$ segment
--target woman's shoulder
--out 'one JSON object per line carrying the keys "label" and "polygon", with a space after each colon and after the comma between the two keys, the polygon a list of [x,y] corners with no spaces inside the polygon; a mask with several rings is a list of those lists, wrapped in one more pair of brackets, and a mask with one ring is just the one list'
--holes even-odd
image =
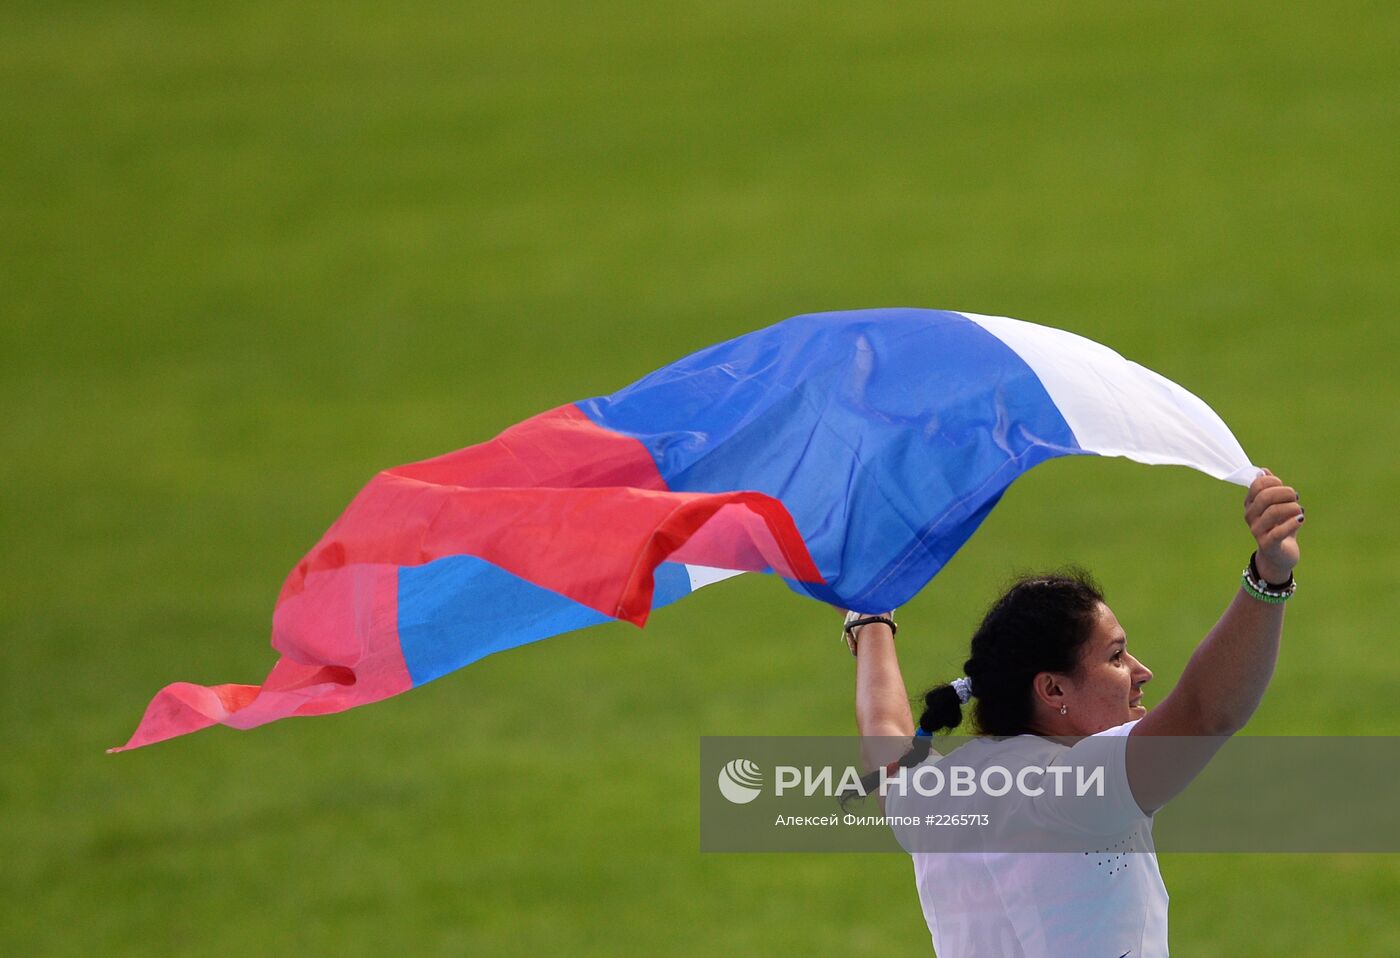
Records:
{"label": "woman's shoulder", "polygon": [[968,764],[989,760],[1008,758],[1032,758],[1052,760],[1067,753],[1077,745],[1088,740],[1098,740],[1126,737],[1138,722],[1134,720],[1082,738],[1058,738],[1029,733],[1006,737],[980,736],[971,738],[945,755],[948,759],[955,755]]}
{"label": "woman's shoulder", "polygon": [[972,738],[945,754],[944,760],[957,760],[960,764],[979,765],[1011,759],[1027,760],[1044,757],[1052,757],[1061,753],[1066,748],[1052,740],[1031,733],[1006,737],[980,736]]}

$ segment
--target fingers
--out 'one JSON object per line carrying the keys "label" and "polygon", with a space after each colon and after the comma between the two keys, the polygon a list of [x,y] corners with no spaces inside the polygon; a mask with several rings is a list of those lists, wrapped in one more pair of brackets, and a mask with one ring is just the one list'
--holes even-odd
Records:
{"label": "fingers", "polygon": [[1248,488],[1244,502],[1247,509],[1255,497],[1268,488],[1283,485],[1282,481],[1265,469],[1260,476],[1256,477]]}
{"label": "fingers", "polygon": [[1297,532],[1298,525],[1303,521],[1304,510],[1299,502],[1295,499],[1270,505],[1249,522],[1251,532],[1261,546],[1267,546]]}
{"label": "fingers", "polygon": [[[1298,531],[1297,522],[1287,522],[1269,530],[1257,540],[1261,566],[1265,558],[1285,569],[1292,569],[1292,563],[1296,563],[1296,538]],[[1284,560],[1283,546],[1291,541],[1295,556],[1291,563]]]}
{"label": "fingers", "polygon": [[[1252,487],[1250,495],[1246,498],[1245,513],[1246,522],[1253,528],[1259,519],[1278,506],[1291,504],[1299,507],[1291,514],[1296,514],[1301,511],[1298,493],[1293,487],[1285,485],[1274,476],[1260,477]],[[1272,484],[1260,485],[1265,480],[1272,480]]]}

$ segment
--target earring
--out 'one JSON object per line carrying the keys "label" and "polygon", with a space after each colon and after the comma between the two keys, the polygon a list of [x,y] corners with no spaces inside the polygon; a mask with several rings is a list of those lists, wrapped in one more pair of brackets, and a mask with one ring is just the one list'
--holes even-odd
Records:
{"label": "earring", "polygon": [[1067,706],[1064,704],[1062,704],[1059,710],[1059,714],[1063,716],[1063,715],[1067,714]]}

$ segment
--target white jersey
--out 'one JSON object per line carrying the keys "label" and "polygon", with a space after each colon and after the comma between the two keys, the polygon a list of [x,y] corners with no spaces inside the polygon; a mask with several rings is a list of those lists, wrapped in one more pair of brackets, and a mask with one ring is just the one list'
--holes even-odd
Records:
{"label": "white jersey", "polygon": [[[940,759],[935,752],[930,761],[982,769],[991,766],[1103,766],[1105,790],[1101,801],[1057,801],[1053,794],[996,800],[996,813],[980,835],[991,848],[1034,848],[1034,836],[1022,843],[1017,837],[1035,831],[1054,836],[1070,836],[1088,850],[1069,852],[994,851],[912,852],[919,897],[938,958],[1164,958],[1167,954],[1167,894],[1159,871],[1151,834],[1151,819],[1135,804],[1127,779],[1125,754],[1130,722],[1067,746],[1029,734],[1007,739],[975,739]],[[926,815],[974,811],[975,800],[921,795],[910,789],[906,794],[890,793],[885,798],[886,814],[924,821]],[[896,829],[904,848],[918,849],[918,836]]]}

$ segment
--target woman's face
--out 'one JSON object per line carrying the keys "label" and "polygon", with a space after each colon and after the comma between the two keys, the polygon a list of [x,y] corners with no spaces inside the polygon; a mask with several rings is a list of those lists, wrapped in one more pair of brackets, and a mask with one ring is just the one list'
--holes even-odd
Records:
{"label": "woman's face", "polygon": [[1151,671],[1128,652],[1125,632],[1110,609],[1101,602],[1094,630],[1082,648],[1079,668],[1064,684],[1066,718],[1074,727],[1076,733],[1088,736],[1142,717],[1146,714],[1141,687],[1153,677]]}

